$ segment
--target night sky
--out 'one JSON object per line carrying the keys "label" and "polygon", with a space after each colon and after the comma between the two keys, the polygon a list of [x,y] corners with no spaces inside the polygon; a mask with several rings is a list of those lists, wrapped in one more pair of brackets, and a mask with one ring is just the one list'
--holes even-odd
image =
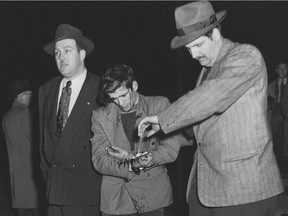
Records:
{"label": "night sky", "polygon": [[[86,57],[86,65],[89,70],[99,75],[103,73],[109,64],[115,62],[124,63],[133,67],[139,83],[139,91],[147,95],[165,95],[172,101],[194,87],[196,80],[201,68],[198,62],[192,60],[187,51],[183,48],[176,51],[170,50],[170,42],[176,33],[174,17],[174,10],[177,6],[187,3],[186,1],[112,1],[104,2],[94,1],[80,2],[32,1],[28,2],[22,1],[16,2],[0,2],[0,42],[2,74],[1,85],[1,96],[3,100],[6,96],[8,84],[14,80],[21,79],[29,79],[37,87],[58,74],[55,62],[53,57],[44,52],[43,46],[53,40],[57,26],[62,23],[67,23],[77,27],[96,44],[94,51]],[[266,61],[270,81],[275,78],[274,68],[278,59],[287,59],[288,39],[288,2],[282,1],[277,2],[267,1],[212,1],[215,11],[227,10],[227,16],[222,23],[222,34],[232,40],[243,43],[249,43],[258,46]]]}

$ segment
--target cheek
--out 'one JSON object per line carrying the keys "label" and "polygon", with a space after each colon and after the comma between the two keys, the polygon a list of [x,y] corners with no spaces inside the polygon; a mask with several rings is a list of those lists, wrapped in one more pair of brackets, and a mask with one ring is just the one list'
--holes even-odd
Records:
{"label": "cheek", "polygon": [[58,67],[60,66],[60,60],[57,58],[55,58],[55,61]]}

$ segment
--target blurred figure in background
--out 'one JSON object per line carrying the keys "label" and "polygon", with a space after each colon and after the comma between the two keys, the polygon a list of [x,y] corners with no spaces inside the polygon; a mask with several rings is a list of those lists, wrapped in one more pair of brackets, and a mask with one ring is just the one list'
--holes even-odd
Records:
{"label": "blurred figure in background", "polygon": [[[288,120],[288,90],[287,80],[288,66],[286,62],[279,62],[276,67],[275,71],[278,77],[273,82],[269,83],[267,91],[268,93],[268,117],[270,121],[271,131],[272,129],[273,146],[274,150],[279,166],[281,172],[284,172],[284,170],[287,170],[288,166],[284,159],[284,146],[288,141],[288,131],[285,132],[284,128],[284,124],[285,118]],[[286,126],[288,130],[288,126],[286,122]]]}
{"label": "blurred figure in background", "polygon": [[42,194],[41,191],[41,184],[39,160],[37,160],[39,154],[38,149],[39,146],[35,142],[34,136],[36,136],[33,123],[34,123],[34,118],[36,114],[31,107],[33,94],[30,82],[26,80],[19,80],[10,85],[10,95],[13,102],[11,109],[4,115],[2,123],[7,145],[9,163],[10,179],[12,203],[12,207],[16,209],[16,216],[41,216],[44,214],[40,210]]}

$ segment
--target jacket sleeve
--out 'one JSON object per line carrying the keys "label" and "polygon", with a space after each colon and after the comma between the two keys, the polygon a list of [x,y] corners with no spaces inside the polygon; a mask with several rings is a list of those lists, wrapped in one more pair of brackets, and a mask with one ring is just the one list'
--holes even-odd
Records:
{"label": "jacket sleeve", "polygon": [[[233,104],[244,94],[258,82],[266,71],[265,64],[261,54],[257,48],[249,45],[243,45],[235,48],[230,51],[223,61],[214,66],[217,71],[217,77],[203,81],[198,87],[184,95],[177,100],[169,107],[162,112],[158,114],[158,117],[161,128],[166,134],[191,124],[197,123],[208,118],[213,115],[222,113]],[[262,89],[268,83],[263,83]]]}
{"label": "jacket sleeve", "polygon": [[[182,142],[187,142],[187,140],[183,135],[182,133],[178,132],[167,135],[160,132],[160,134],[154,134],[157,138],[158,142],[157,147],[153,152],[152,150],[153,156],[153,158],[156,165],[160,165],[168,163],[175,161],[178,155],[180,148],[181,141]],[[164,97],[155,97],[154,100],[154,106],[153,104],[154,109],[153,114],[156,114],[161,111],[168,107],[170,103],[168,99]]]}
{"label": "jacket sleeve", "polygon": [[44,92],[43,87],[40,87],[39,90],[38,100],[39,112],[39,144],[40,162],[40,167],[43,175],[45,179],[46,177],[46,170],[47,170],[49,166],[44,155],[44,135],[43,137],[44,123],[43,113],[44,105]]}
{"label": "jacket sleeve", "polygon": [[99,172],[105,175],[107,175],[119,177],[126,179],[128,179],[132,178],[132,173],[128,171],[130,170],[129,169],[127,164],[125,167],[123,163],[120,167],[117,161],[119,160],[111,156],[107,153],[106,148],[107,147],[112,144],[109,141],[101,124],[104,115],[101,111],[101,109],[96,109],[98,110],[94,110],[91,118],[92,124],[91,128],[93,133],[93,136],[91,140],[92,150],[92,162],[95,169]]}

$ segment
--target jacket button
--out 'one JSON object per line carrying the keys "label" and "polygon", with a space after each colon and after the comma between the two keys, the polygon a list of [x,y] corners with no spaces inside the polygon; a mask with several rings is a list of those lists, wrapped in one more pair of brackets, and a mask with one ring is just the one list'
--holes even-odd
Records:
{"label": "jacket button", "polygon": [[72,167],[75,168],[75,164],[72,164]]}
{"label": "jacket button", "polygon": [[151,175],[148,173],[146,173],[146,176],[149,177]]}
{"label": "jacket button", "polygon": [[53,164],[53,168],[57,167],[55,166],[57,165]]}

